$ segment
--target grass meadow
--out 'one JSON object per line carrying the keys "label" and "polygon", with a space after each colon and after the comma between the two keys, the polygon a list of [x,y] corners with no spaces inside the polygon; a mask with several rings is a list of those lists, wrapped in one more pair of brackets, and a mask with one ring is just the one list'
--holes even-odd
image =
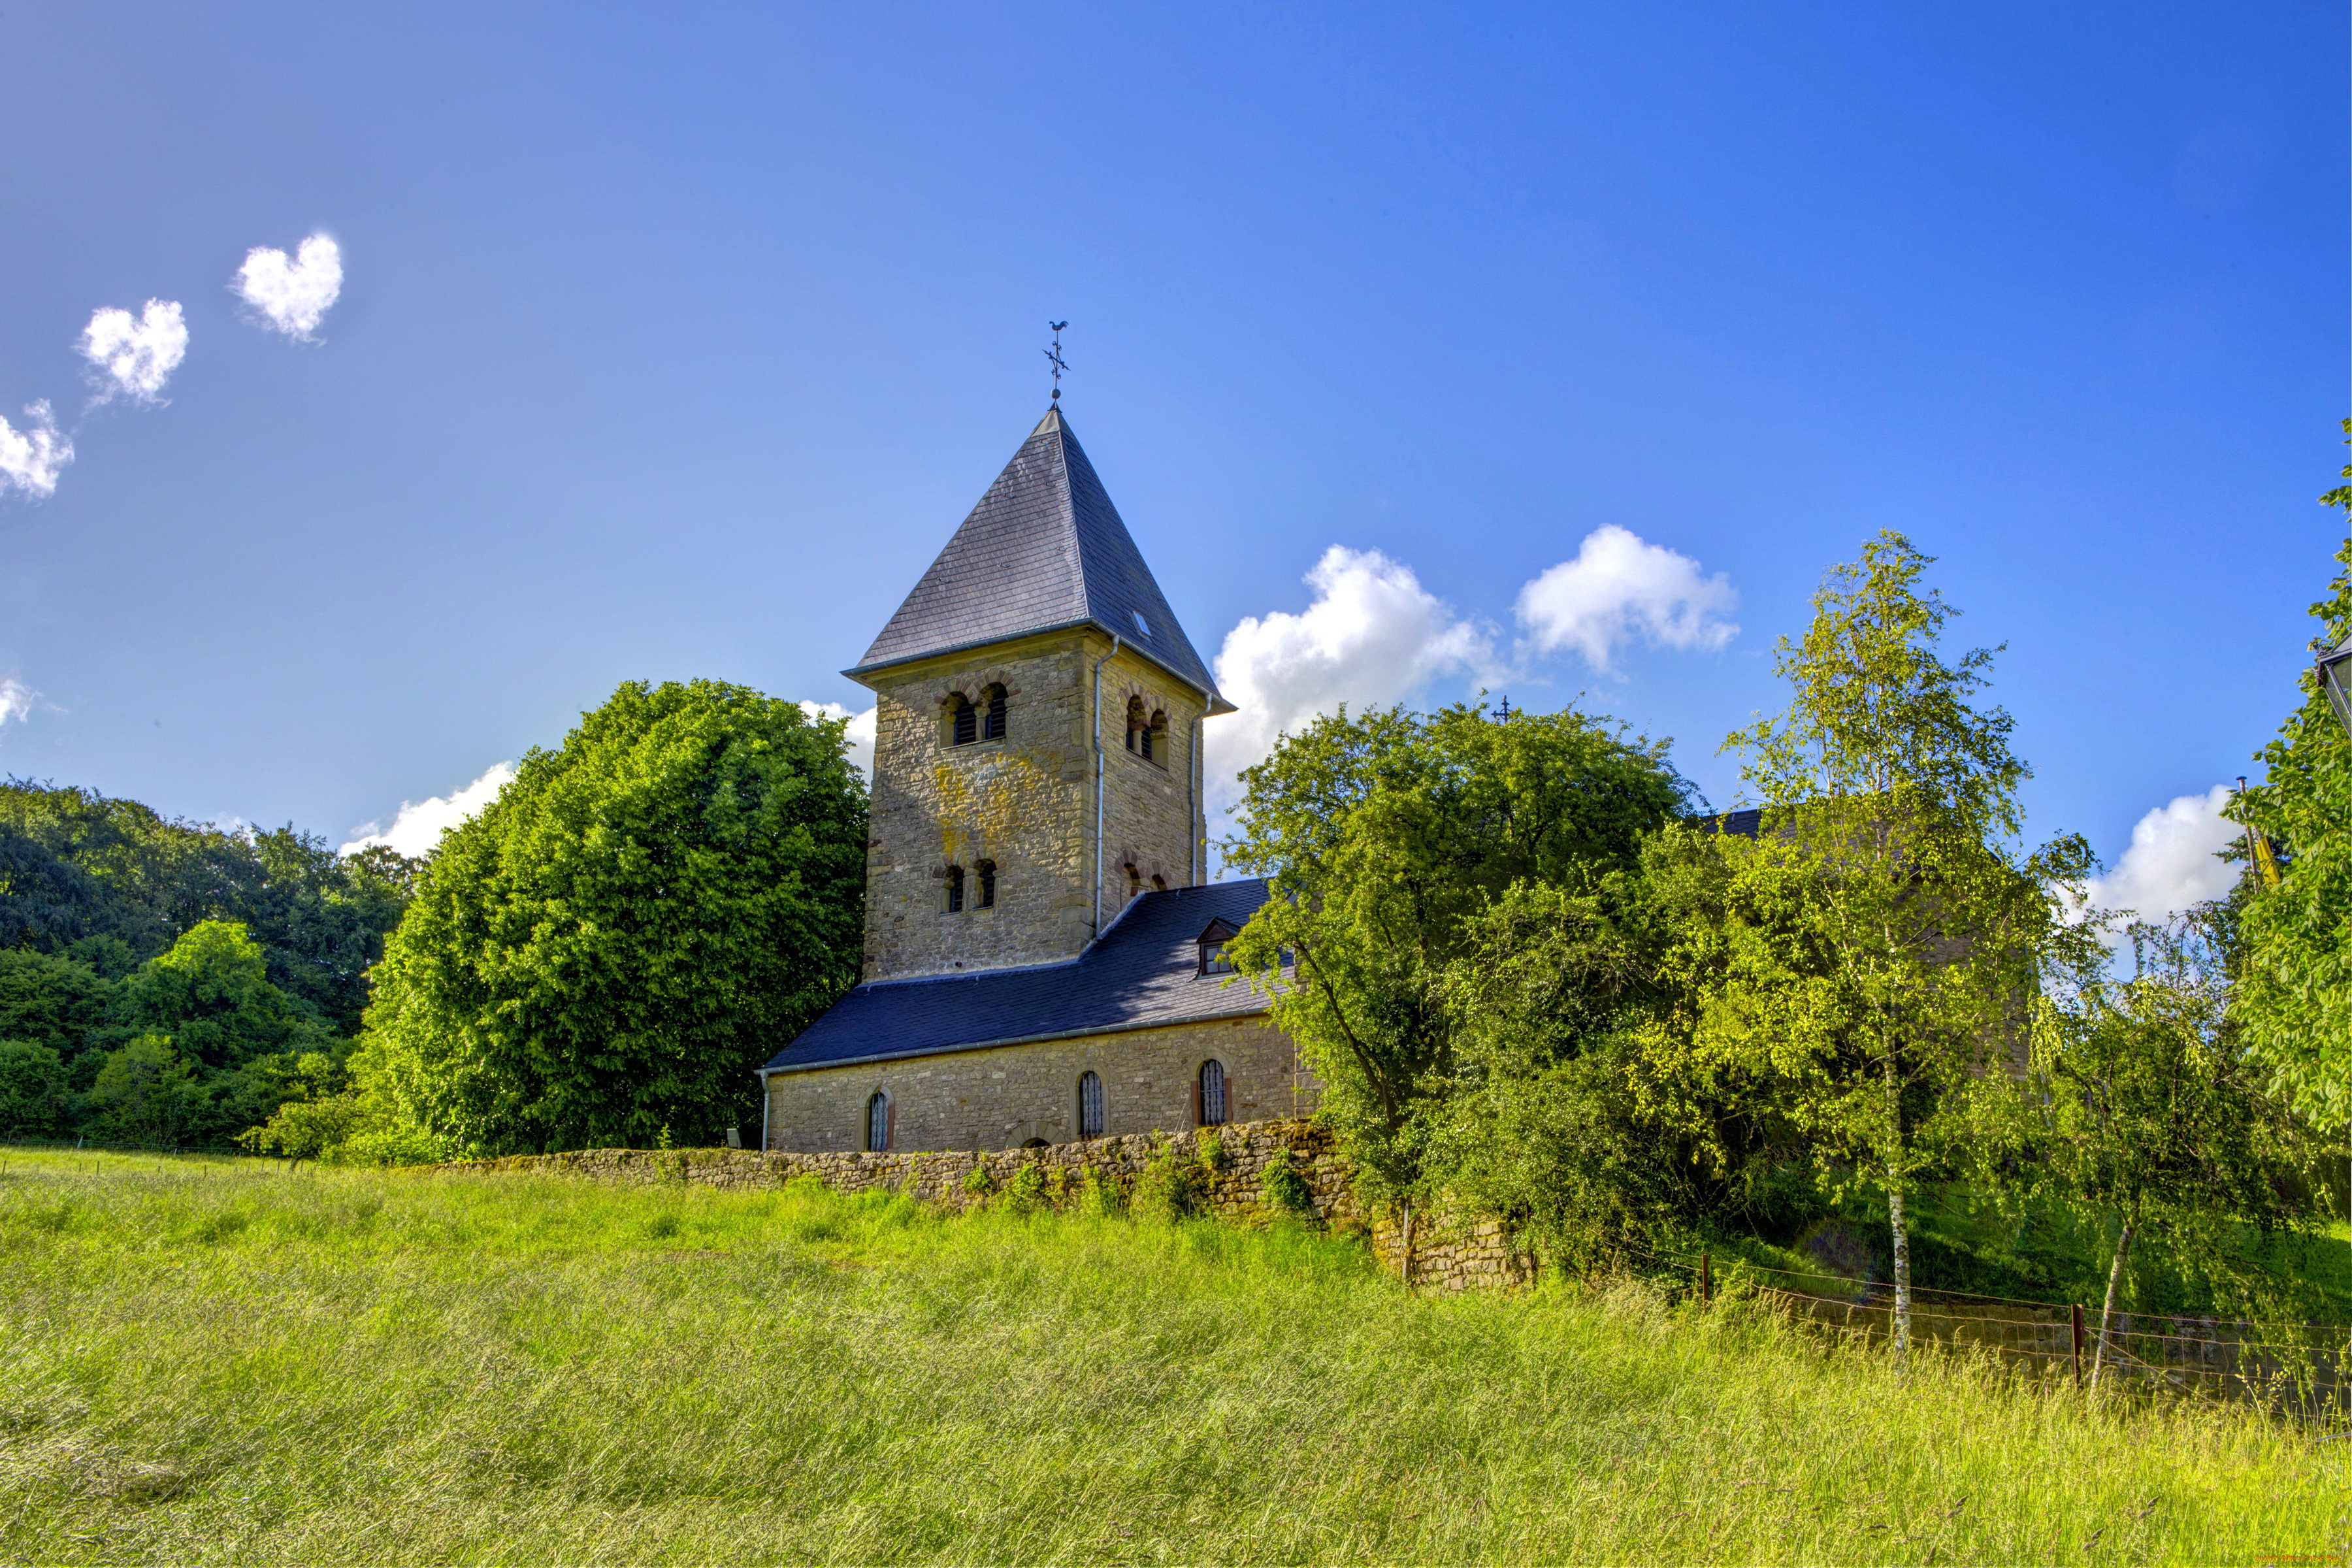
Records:
{"label": "grass meadow", "polygon": [[2074,1563],[2341,1561],[2352,1500],[2345,1444],[2228,1408],[2101,1408],[1945,1360],[1898,1375],[1873,1355],[1829,1349],[1735,1309],[1673,1309],[1633,1288],[1450,1300],[1409,1297],[1354,1245],[1307,1232],[1014,1215],[936,1216],[887,1195],[614,1189],[547,1178],[406,1175],[176,1157],[7,1153],[0,1163],[0,1559],[37,1563],[1269,1562]]}

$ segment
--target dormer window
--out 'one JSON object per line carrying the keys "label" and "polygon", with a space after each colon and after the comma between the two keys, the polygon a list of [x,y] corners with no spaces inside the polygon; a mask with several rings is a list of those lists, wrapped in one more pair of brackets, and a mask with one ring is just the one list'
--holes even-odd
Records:
{"label": "dormer window", "polygon": [[1235,973],[1236,966],[1229,952],[1229,944],[1238,934],[1237,931],[1223,920],[1213,921],[1198,939],[1198,973],[1202,976]]}

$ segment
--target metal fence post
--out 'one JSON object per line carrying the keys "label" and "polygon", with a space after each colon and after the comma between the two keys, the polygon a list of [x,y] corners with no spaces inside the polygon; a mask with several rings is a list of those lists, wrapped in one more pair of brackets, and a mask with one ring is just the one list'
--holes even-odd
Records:
{"label": "metal fence post", "polygon": [[2079,1393],[2083,1384],[2082,1359],[2084,1341],[2084,1323],[2083,1308],[2078,1302],[2070,1306],[2073,1374],[2076,1389]]}

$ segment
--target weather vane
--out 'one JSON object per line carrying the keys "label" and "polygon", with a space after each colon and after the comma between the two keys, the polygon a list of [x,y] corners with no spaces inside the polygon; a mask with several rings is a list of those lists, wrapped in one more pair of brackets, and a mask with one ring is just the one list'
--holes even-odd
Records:
{"label": "weather vane", "polygon": [[1059,395],[1059,381],[1067,367],[1059,352],[1059,333],[1069,323],[1065,321],[1048,322],[1055,334],[1053,346],[1045,352],[1053,368],[1054,383],[1052,399],[1057,402]]}

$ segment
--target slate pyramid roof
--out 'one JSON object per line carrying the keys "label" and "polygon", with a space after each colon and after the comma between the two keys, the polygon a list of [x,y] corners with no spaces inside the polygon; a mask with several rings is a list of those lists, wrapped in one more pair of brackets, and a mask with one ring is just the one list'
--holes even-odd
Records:
{"label": "slate pyramid roof", "polygon": [[1050,409],[957,531],[848,676],[856,679],[887,666],[1041,631],[1095,625],[1211,699],[1212,712],[1232,711],[1175,616],[1058,406]]}

